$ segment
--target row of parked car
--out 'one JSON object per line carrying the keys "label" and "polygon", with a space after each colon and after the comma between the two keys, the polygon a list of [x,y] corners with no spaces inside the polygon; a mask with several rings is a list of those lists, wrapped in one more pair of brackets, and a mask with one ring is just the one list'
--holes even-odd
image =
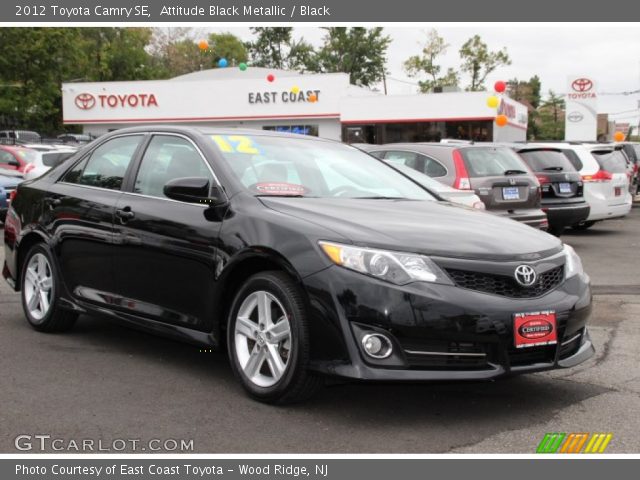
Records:
{"label": "row of parked car", "polygon": [[12,196],[20,182],[38,177],[57,165],[77,151],[77,146],[62,144],[25,143],[12,145],[0,144],[0,222],[4,222]]}
{"label": "row of parked car", "polygon": [[398,143],[383,145],[356,144],[355,146],[379,158],[449,201],[487,210],[547,231],[558,236],[567,228],[582,230],[589,228],[599,221],[626,216],[631,208],[633,195],[638,193],[638,170],[640,162],[640,144],[630,142],[611,144],[572,142],[558,143],[475,143],[452,140],[444,140],[439,143]]}

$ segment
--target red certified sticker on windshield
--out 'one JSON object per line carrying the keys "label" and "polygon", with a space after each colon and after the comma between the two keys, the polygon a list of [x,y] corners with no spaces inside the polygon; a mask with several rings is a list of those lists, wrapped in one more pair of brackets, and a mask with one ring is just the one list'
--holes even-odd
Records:
{"label": "red certified sticker on windshield", "polygon": [[281,182],[269,182],[265,183],[256,183],[255,188],[259,193],[267,195],[290,195],[295,196],[300,195],[304,195],[307,191],[305,187],[301,185]]}
{"label": "red certified sticker on windshield", "polygon": [[519,313],[514,315],[514,342],[516,348],[532,347],[537,346],[552,345],[557,343],[557,333],[556,314],[552,311],[543,311],[532,313]]}

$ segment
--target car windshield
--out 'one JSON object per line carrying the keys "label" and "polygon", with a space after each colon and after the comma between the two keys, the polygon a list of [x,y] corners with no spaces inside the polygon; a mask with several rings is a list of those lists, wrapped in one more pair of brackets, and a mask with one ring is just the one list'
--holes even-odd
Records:
{"label": "car windshield", "polygon": [[359,150],[342,144],[305,138],[276,137],[259,135],[212,135],[211,138],[242,185],[255,195],[264,196],[367,198],[373,199],[392,198],[419,200],[434,200],[433,195],[382,162]]}
{"label": "car windshield", "polygon": [[27,163],[32,163],[36,161],[38,157],[38,153],[36,151],[29,149],[17,149],[15,152],[21,159]]}
{"label": "car windshield", "polygon": [[593,155],[602,169],[611,173],[626,173],[626,158],[621,150],[597,150],[592,152]]}
{"label": "car windshield", "polygon": [[385,160],[386,163],[407,176],[428,190],[435,192],[438,192],[448,190],[447,186],[420,172],[412,168],[392,160]]}
{"label": "car windshield", "polygon": [[508,147],[477,147],[475,148],[464,148],[460,150],[465,162],[470,177],[478,177],[501,176],[512,174],[523,174],[528,173],[527,168],[522,159]]}
{"label": "car windshield", "polygon": [[562,152],[549,149],[537,149],[535,150],[526,150],[518,152],[535,172],[548,171],[552,171],[554,170],[566,172],[572,172],[576,170],[568,159]]}

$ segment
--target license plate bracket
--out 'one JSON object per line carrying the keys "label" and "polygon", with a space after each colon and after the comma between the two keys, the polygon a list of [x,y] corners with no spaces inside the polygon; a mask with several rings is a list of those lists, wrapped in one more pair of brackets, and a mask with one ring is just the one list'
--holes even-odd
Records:
{"label": "license plate bracket", "polygon": [[513,315],[513,326],[514,346],[518,349],[557,344],[557,323],[555,311],[549,310],[544,311],[524,313],[517,313]]}
{"label": "license plate bracket", "polygon": [[519,188],[517,187],[503,187],[502,189],[503,199],[506,200],[519,200],[520,198],[519,192]]}

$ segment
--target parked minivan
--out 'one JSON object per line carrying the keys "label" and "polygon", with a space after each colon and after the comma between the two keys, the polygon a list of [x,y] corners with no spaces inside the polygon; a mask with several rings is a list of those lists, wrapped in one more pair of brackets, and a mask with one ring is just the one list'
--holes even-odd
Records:
{"label": "parked minivan", "polygon": [[430,143],[404,143],[381,145],[368,148],[369,153],[386,161],[401,162],[447,185],[460,190],[474,190],[486,207],[487,211],[519,221],[536,228],[546,230],[548,226],[547,215],[541,209],[541,191],[539,181],[520,157],[508,147],[488,144]]}

